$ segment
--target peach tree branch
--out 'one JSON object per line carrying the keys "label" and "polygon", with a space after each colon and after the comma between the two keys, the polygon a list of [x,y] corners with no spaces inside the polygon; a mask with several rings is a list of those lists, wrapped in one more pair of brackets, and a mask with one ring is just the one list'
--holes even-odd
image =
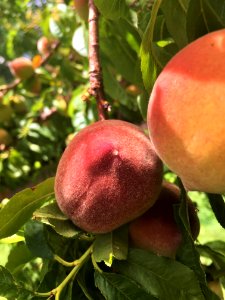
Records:
{"label": "peach tree branch", "polygon": [[100,61],[99,48],[99,13],[97,8],[94,3],[94,0],[89,0],[89,65],[90,87],[88,91],[90,95],[96,98],[98,111],[99,119],[102,120],[106,119],[108,115],[109,105],[105,98],[103,83],[102,72]]}

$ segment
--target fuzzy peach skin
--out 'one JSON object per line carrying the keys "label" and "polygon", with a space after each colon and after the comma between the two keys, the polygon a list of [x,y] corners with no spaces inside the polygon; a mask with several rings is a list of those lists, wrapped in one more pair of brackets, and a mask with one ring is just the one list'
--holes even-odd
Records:
{"label": "fuzzy peach skin", "polygon": [[97,233],[106,233],[128,222],[142,214],[150,207],[154,204],[160,192],[162,179],[162,164],[152,148],[152,145],[148,137],[136,126],[125,121],[113,120],[99,121],[81,130],[72,140],[61,157],[57,170],[55,182],[55,193],[57,202],[61,210],[79,227],[88,232]]}
{"label": "fuzzy peach skin", "polygon": [[[159,255],[171,257],[175,257],[177,251],[182,241],[182,235],[176,223],[174,215],[173,205],[180,203],[180,190],[176,185],[164,182],[160,195],[156,202],[148,211],[138,218],[130,223],[129,230],[130,242],[132,246],[151,251]],[[194,205],[188,197],[188,206],[189,220],[192,234],[194,241],[197,237],[200,229],[200,225],[196,209]]]}
{"label": "fuzzy peach skin", "polygon": [[19,57],[8,63],[11,73],[16,77],[20,79],[25,80],[31,77],[34,73],[34,69],[32,63],[33,62],[29,59],[24,57]]}
{"label": "fuzzy peach skin", "polygon": [[225,29],[208,34],[196,40],[185,47],[172,58],[163,70],[157,79],[151,94],[148,110],[148,125],[151,139],[159,156],[166,165],[178,175],[180,176],[185,186],[189,190],[195,190],[213,193],[225,193]]}

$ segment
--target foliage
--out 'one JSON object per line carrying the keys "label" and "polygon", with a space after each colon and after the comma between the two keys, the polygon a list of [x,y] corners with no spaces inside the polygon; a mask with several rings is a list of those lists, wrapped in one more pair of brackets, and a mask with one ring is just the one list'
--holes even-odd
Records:
{"label": "foliage", "polygon": [[[0,199],[13,197],[9,200],[3,200],[0,205],[0,249],[4,257],[0,258],[0,299],[50,299],[54,293],[56,299],[87,299],[91,300],[104,299],[117,300],[134,299],[187,300],[220,299],[208,287],[208,282],[215,281],[225,294],[225,248],[224,231],[216,222],[216,217],[224,228],[224,201],[221,195],[189,194],[197,202],[201,224],[201,233],[198,241],[195,245],[190,237],[186,216],[184,196],[181,206],[176,209],[176,218],[183,235],[183,243],[176,259],[165,258],[151,253],[129,247],[126,226],[107,234],[95,236],[76,227],[62,214],[56,204],[54,194],[54,175],[59,158],[72,136],[82,128],[98,119],[95,99],[88,96],[89,80],[88,65],[88,25],[76,12],[73,1],[49,1],[39,0],[9,1],[3,0],[0,4],[1,27],[0,62],[0,127],[8,131],[12,139],[9,145],[0,144]],[[187,44],[210,31],[225,27],[224,2],[212,0],[142,0],[138,1],[126,0],[94,0],[101,15],[99,24],[100,42],[100,55],[106,98],[111,108],[109,118],[122,119],[145,127],[147,105],[150,91],[158,75],[169,59]],[[22,81],[10,88],[4,89],[15,81],[6,63],[20,56],[25,56],[33,60],[36,75],[41,84],[41,90],[37,92],[30,91],[31,81]],[[43,35],[53,42],[59,44],[44,63],[36,47],[37,41]],[[176,176],[165,167],[165,179],[178,183]],[[208,237],[209,223],[218,231],[218,240],[212,235]],[[211,212],[210,203],[216,216]],[[206,220],[208,212],[211,216]]]}

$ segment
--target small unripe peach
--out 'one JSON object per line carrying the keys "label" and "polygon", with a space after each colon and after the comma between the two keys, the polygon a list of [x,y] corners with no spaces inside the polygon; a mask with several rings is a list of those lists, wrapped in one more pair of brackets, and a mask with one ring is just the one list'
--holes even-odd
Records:
{"label": "small unripe peach", "polygon": [[77,12],[81,19],[85,20],[86,22],[88,19],[88,0],[74,0],[74,6]]}
{"label": "small unripe peach", "polygon": [[[131,245],[135,247],[151,251],[159,255],[171,257],[175,257],[177,251],[182,241],[182,235],[175,220],[174,213],[174,205],[180,203],[180,190],[176,185],[164,182],[160,195],[156,202],[148,211],[138,218],[130,223],[129,228],[129,233]],[[191,230],[194,241],[199,233],[200,225],[195,206],[188,197],[188,211]]]}
{"label": "small unripe peach", "polygon": [[56,201],[63,212],[79,227],[86,231],[94,233],[104,233],[109,232],[144,213],[147,209],[153,205],[160,192],[162,177],[162,164],[156,155],[149,139],[138,127],[125,121],[113,120],[99,121],[83,129],[75,136],[67,147],[60,160],[57,170],[55,181],[55,189]]}
{"label": "small unripe peach", "polygon": [[0,145],[3,145],[8,146],[12,141],[12,139],[10,135],[5,129],[1,128],[0,129]]}
{"label": "small unripe peach", "polygon": [[50,50],[51,52],[51,47],[52,43],[50,41],[47,37],[44,36],[40,38],[37,42],[37,48],[40,54],[45,55],[49,54]]}
{"label": "small unripe peach", "polygon": [[126,92],[131,95],[133,96],[137,96],[137,95],[141,94],[141,92],[140,88],[136,85],[132,85],[134,84],[130,85],[127,87],[126,88]]}
{"label": "small unripe peach", "polygon": [[22,80],[25,80],[31,77],[34,73],[34,69],[32,63],[33,62],[29,59],[24,57],[19,57],[21,58],[17,58],[12,61],[8,63],[11,73],[16,77]]}

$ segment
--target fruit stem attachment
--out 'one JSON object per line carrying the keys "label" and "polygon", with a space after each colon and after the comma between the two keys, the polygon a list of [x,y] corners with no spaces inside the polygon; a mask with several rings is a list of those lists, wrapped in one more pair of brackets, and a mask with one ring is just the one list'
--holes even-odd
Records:
{"label": "fruit stem attachment", "polygon": [[70,262],[66,261],[57,255],[55,253],[54,258],[55,260],[61,264],[66,267],[72,267],[77,265],[78,263],[78,261],[77,260]]}
{"label": "fruit stem attachment", "polygon": [[56,256],[56,254],[54,258],[65,266],[74,266],[73,268],[64,280],[54,289],[48,292],[44,293],[35,292],[35,295],[41,297],[48,297],[55,296],[55,300],[59,300],[60,299],[60,295],[65,286],[69,283],[69,281],[73,279],[77,274],[81,268],[89,258],[93,251],[93,245],[91,245],[81,257],[73,262],[70,263],[65,261],[57,256]]}
{"label": "fruit stem attachment", "polygon": [[109,106],[105,98],[103,84],[102,71],[100,62],[99,47],[99,28],[98,24],[99,18],[99,13],[97,8],[94,3],[94,0],[89,0],[89,73],[90,87],[88,91],[90,95],[96,99],[99,119],[102,120],[106,119],[108,114]]}

